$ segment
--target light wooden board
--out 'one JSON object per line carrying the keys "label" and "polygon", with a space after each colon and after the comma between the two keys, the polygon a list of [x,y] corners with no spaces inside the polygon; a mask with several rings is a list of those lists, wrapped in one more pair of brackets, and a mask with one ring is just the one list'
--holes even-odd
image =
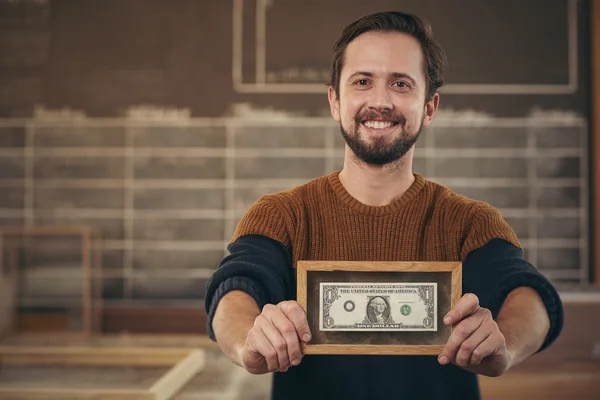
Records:
{"label": "light wooden board", "polygon": [[111,389],[104,389],[100,388],[96,389],[51,389],[47,388],[41,389],[31,389],[0,388],[0,398],[4,400],[118,400],[154,400],[156,397],[150,392],[143,390]]}
{"label": "light wooden board", "polygon": [[170,367],[174,365],[190,353],[192,349],[140,347],[132,347],[114,348],[74,346],[70,347],[38,347],[0,346],[0,363],[7,365],[19,366],[33,365],[37,366],[52,365],[75,366],[125,366],[154,367],[165,366]]}
{"label": "light wooden board", "polygon": [[205,361],[205,356],[203,351],[199,350],[194,350],[178,363],[166,374],[153,384],[149,391],[153,394],[155,400],[165,400],[169,399],[204,367]]}
{"label": "light wooden board", "polygon": [[600,362],[585,361],[578,364],[570,363],[562,364],[552,363],[545,366],[537,366],[533,368],[522,368],[518,366],[514,369],[509,371],[500,377],[493,377],[479,376],[483,399],[506,400],[546,400],[561,399],[595,400],[600,399]]}
{"label": "light wooden board", "polygon": [[26,399],[45,400],[85,399],[104,400],[168,400],[205,367],[205,350],[197,349],[146,347],[142,348],[134,347],[116,347],[112,348],[96,347],[40,347],[2,346],[0,350],[0,366],[47,366],[51,365],[74,366],[116,366],[151,367],[166,366],[172,368],[147,389],[89,388],[30,388],[0,387],[0,399],[22,400]]}

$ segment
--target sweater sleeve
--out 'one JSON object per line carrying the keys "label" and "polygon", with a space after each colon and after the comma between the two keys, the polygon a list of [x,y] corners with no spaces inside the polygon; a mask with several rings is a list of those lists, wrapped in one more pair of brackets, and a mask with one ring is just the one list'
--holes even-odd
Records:
{"label": "sweater sleeve", "polygon": [[212,323],[216,309],[221,298],[230,291],[237,290],[243,291],[250,295],[261,309],[267,304],[275,304],[295,297],[295,277],[291,262],[291,255],[283,244],[265,236],[257,235],[246,235],[239,238],[228,246],[230,254],[224,258],[215,272],[207,282],[205,300],[205,308],[207,315],[207,333],[212,340],[216,340],[212,327]]}
{"label": "sweater sleeve", "polygon": [[227,248],[230,254],[222,260],[217,269],[206,284],[205,305],[207,316],[207,331],[210,338],[216,341],[212,327],[212,322],[220,299],[229,292],[235,290],[240,290],[249,294],[261,309],[268,303],[275,304],[295,296],[294,276],[289,246],[291,242],[284,219],[276,197],[272,195],[264,195],[257,200],[247,211],[238,224],[230,241]]}
{"label": "sweater sleeve", "polygon": [[502,239],[510,243],[517,248],[522,248],[514,231],[510,225],[505,221],[498,209],[490,205],[484,203],[478,202],[474,209],[474,213],[470,218],[470,222],[464,235],[460,256],[464,260],[467,254],[477,249],[494,239]]}
{"label": "sweater sleeve", "polygon": [[281,243],[288,248],[291,246],[291,239],[287,227],[286,220],[283,216],[280,198],[273,195],[264,195],[257,200],[248,210],[239,222],[233,234],[232,242],[245,235],[259,235],[267,237]]}
{"label": "sweater sleeve", "polygon": [[479,297],[481,307],[490,309],[495,320],[509,292],[518,287],[526,286],[532,288],[538,292],[544,304],[550,320],[550,328],[543,344],[537,352],[542,351],[556,340],[563,328],[563,309],[560,297],[551,282],[529,263],[523,259],[523,251],[506,240],[500,239],[492,239],[492,240],[468,254],[463,262],[463,292],[468,293],[473,293]]}

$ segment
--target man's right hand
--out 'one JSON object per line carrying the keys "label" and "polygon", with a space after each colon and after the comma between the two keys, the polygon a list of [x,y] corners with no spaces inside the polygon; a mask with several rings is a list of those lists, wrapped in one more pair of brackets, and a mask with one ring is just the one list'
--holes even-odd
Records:
{"label": "man's right hand", "polygon": [[296,301],[285,301],[276,305],[268,304],[264,307],[261,314],[255,319],[253,327],[249,331],[244,345],[240,351],[240,359],[244,368],[251,373],[256,374],[278,371],[285,372],[289,367],[298,365],[303,357],[301,346],[301,341],[306,343],[310,341],[311,335],[305,312]]}

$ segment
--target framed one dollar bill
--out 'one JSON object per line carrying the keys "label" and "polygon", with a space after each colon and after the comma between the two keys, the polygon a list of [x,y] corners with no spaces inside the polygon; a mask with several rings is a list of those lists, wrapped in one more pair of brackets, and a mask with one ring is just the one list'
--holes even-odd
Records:
{"label": "framed one dollar bill", "polygon": [[436,355],[441,352],[453,328],[444,324],[442,318],[455,306],[462,294],[462,264],[458,262],[369,262],[347,261],[301,261],[297,265],[297,301],[306,313],[312,336],[311,340],[303,345],[304,354],[373,354]]}

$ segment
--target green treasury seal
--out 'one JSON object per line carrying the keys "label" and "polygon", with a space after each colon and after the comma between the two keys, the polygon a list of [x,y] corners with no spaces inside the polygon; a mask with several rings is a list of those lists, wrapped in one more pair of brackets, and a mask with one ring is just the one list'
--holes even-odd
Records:
{"label": "green treasury seal", "polygon": [[401,306],[400,311],[402,315],[407,316],[411,313],[411,307],[407,304],[405,304]]}

